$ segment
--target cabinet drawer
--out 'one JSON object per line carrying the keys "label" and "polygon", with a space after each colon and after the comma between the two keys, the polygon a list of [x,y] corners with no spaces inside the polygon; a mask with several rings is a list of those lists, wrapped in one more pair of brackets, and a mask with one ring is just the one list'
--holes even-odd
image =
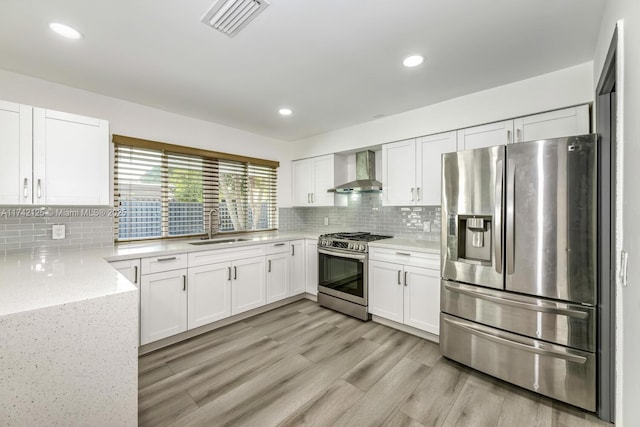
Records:
{"label": "cabinet drawer", "polygon": [[442,280],[441,297],[441,310],[452,315],[500,329],[505,329],[522,335],[592,352],[596,350],[596,317],[595,308],[591,307],[514,294]]}
{"label": "cabinet drawer", "polygon": [[417,267],[421,267],[436,270],[440,270],[440,258],[438,255],[406,250],[401,250],[382,248],[370,248],[369,256],[370,260],[374,260],[395,263]]}
{"label": "cabinet drawer", "polygon": [[141,266],[142,274],[148,274],[179,269],[187,268],[187,254],[173,254],[169,255],[165,255],[145,258],[141,259]]}
{"label": "cabinet drawer", "polygon": [[580,407],[590,411],[596,410],[596,365],[595,354],[552,344],[524,337],[453,317],[443,313],[441,317],[440,349],[444,356],[488,374],[533,391]]}
{"label": "cabinet drawer", "polygon": [[260,256],[264,256],[266,253],[264,244],[256,244],[258,245],[244,246],[215,250],[200,251],[189,253],[188,258],[188,263],[189,267],[199,266],[222,262],[232,261],[242,259]]}
{"label": "cabinet drawer", "polygon": [[265,245],[266,249],[266,254],[275,254],[289,252],[289,242],[278,242],[274,243],[270,243]]}

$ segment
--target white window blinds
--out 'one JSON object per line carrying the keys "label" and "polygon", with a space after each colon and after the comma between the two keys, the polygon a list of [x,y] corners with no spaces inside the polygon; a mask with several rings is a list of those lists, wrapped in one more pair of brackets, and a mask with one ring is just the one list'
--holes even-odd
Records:
{"label": "white window blinds", "polygon": [[258,231],[277,229],[276,185],[277,169],[269,165],[256,165],[246,162],[226,160],[198,155],[169,152],[165,150],[116,143],[114,166],[114,203],[122,212],[115,221],[115,241],[121,241],[202,235],[207,234],[209,227],[209,212],[214,208],[218,214],[213,217],[214,227],[218,224],[219,232]]}

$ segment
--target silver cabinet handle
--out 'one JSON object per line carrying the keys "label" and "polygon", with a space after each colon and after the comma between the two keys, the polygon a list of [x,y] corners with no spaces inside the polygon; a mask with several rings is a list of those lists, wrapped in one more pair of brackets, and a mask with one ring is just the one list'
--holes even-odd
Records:
{"label": "silver cabinet handle", "polygon": [[521,130],[519,129],[517,129],[516,132],[516,141],[514,142],[521,142],[522,140],[521,134]]}
{"label": "silver cabinet handle", "polygon": [[40,198],[41,198],[41,179],[38,179],[37,182],[37,197]]}
{"label": "silver cabinet handle", "polygon": [[24,178],[24,198],[27,198],[28,196],[28,178]]}
{"label": "silver cabinet handle", "polygon": [[414,202],[414,188],[412,187],[410,191],[411,193],[411,202]]}
{"label": "silver cabinet handle", "polygon": [[396,252],[396,255],[409,256],[411,256],[411,254],[409,253],[400,252]]}
{"label": "silver cabinet handle", "polygon": [[230,281],[232,279],[231,274],[231,267],[228,267],[228,280]]}
{"label": "silver cabinet handle", "polygon": [[405,271],[404,274],[404,286],[407,286],[408,285],[407,280],[407,273],[409,272]]}
{"label": "silver cabinet handle", "polygon": [[417,187],[416,192],[417,197],[417,201],[418,201],[422,200],[420,198],[420,187]]}
{"label": "silver cabinet handle", "polygon": [[507,144],[510,144],[511,142],[511,130],[507,130]]}
{"label": "silver cabinet handle", "polygon": [[311,198],[311,193],[308,193],[308,203],[312,203]]}
{"label": "silver cabinet handle", "polygon": [[315,193],[311,193],[311,203],[315,203]]}
{"label": "silver cabinet handle", "polygon": [[397,282],[398,285],[401,285],[401,272],[400,270],[396,273],[398,273]]}
{"label": "silver cabinet handle", "polygon": [[186,291],[187,287],[187,279],[186,275],[183,275],[183,291]]}
{"label": "silver cabinet handle", "polygon": [[175,260],[178,258],[174,256],[175,257],[159,258],[158,257],[157,262],[162,262]]}
{"label": "silver cabinet handle", "polygon": [[472,334],[497,343],[528,352],[562,359],[571,362],[581,364],[585,364],[587,360],[586,357],[571,354],[567,352],[539,347],[534,347],[530,345],[514,341],[483,331],[464,322],[447,318],[442,319],[450,325]]}
{"label": "silver cabinet handle", "polygon": [[507,180],[506,184],[508,191],[506,206],[506,230],[507,240],[505,244],[507,252],[506,255],[506,274],[513,274],[515,269],[515,237],[514,235],[515,227],[514,223],[515,219],[515,188],[514,190],[515,182],[515,166],[514,162],[507,162]]}
{"label": "silver cabinet handle", "polygon": [[138,282],[138,266],[134,266],[134,284],[137,284]]}
{"label": "silver cabinet handle", "polygon": [[294,256],[295,256],[295,245],[292,244],[291,247],[292,250],[291,255]]}
{"label": "silver cabinet handle", "polygon": [[271,270],[271,260],[268,260],[268,271],[270,274]]}
{"label": "silver cabinet handle", "polygon": [[272,246],[276,247],[283,246],[287,243],[277,243]]}
{"label": "silver cabinet handle", "polygon": [[494,215],[493,238],[495,265],[495,271],[500,274],[502,274],[502,255],[503,257],[502,248],[502,215],[503,203],[502,199],[503,187],[503,174],[502,170],[504,161],[500,160],[496,164],[496,171],[500,171],[496,175],[495,190],[494,195],[495,199],[494,204]]}
{"label": "silver cabinet handle", "polygon": [[233,279],[236,280],[237,280],[237,267],[235,266],[233,267],[234,271],[234,275]]}

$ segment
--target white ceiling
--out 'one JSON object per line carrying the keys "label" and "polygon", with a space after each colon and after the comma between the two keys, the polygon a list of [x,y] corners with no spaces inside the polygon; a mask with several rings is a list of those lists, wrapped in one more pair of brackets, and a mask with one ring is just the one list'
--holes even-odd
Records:
{"label": "white ceiling", "polygon": [[[605,0],[271,0],[271,6],[232,39],[199,22],[214,0],[2,0],[0,7],[0,68],[285,140],[294,140],[367,121],[382,115],[390,115],[592,60]],[[85,37],[80,41],[68,41],[52,33],[46,25],[53,20],[76,27]],[[400,61],[413,52],[425,55],[425,62],[415,69],[404,68]],[[295,111],[291,117],[280,117],[276,111],[286,105]]]}

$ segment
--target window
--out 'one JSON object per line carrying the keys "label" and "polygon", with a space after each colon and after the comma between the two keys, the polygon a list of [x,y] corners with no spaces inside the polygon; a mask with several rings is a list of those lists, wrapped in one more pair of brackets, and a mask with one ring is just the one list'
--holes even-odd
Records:
{"label": "window", "polygon": [[269,160],[255,159],[114,135],[115,150],[114,171],[114,204],[121,209],[121,215],[115,219],[115,241],[121,241],[207,235],[209,227],[209,213],[213,210],[214,228],[221,232],[238,232],[271,230],[277,227],[276,185],[278,163]]}

